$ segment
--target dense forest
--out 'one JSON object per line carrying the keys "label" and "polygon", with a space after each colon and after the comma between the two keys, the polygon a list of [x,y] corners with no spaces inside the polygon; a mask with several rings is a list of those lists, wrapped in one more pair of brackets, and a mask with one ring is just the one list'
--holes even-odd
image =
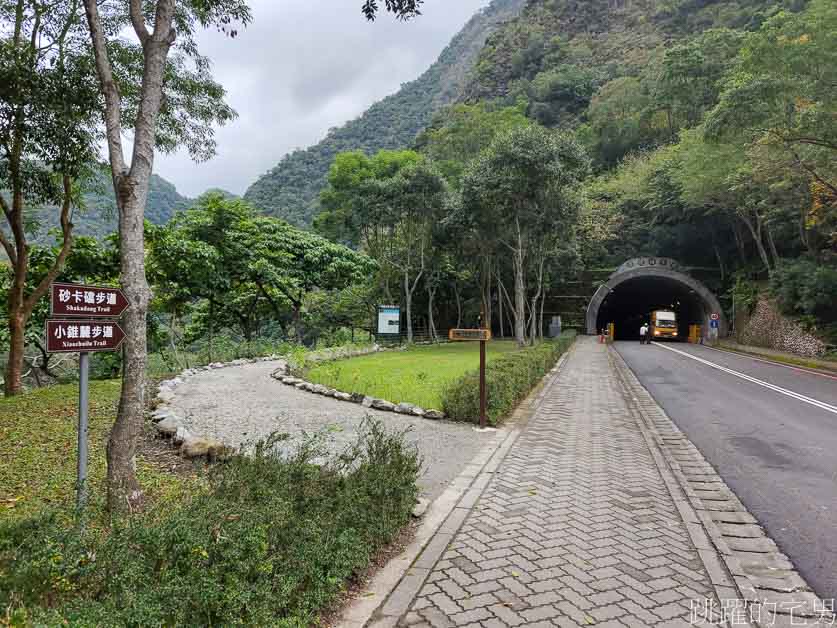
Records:
{"label": "dense forest", "polygon": [[474,63],[488,35],[519,12],[526,0],[493,0],[487,8],[477,13],[453,39],[433,65],[416,80],[404,84],[398,92],[372,105],[362,116],[330,131],[322,141],[304,150],[298,150],[284,157],[277,166],[259,178],[246,192],[244,199],[270,215],[284,218],[296,226],[309,227],[319,210],[318,195],[325,185],[328,170],[337,153],[353,150],[361,150],[370,154],[382,149],[399,149],[410,145],[418,133],[426,127],[436,111],[460,98]]}
{"label": "dense forest", "polygon": [[[458,103],[441,109],[412,145],[424,165],[446,181],[447,195],[432,219],[440,226],[427,235],[428,255],[413,269],[423,280],[402,278],[402,303],[423,281],[427,292],[412,307],[423,311],[426,303],[461,303],[463,287],[435,278],[440,271],[447,279],[469,277],[480,282],[483,308],[516,311],[510,284],[524,282],[524,310],[517,316],[531,325],[547,292],[586,269],[614,267],[633,255],[670,256],[689,266],[717,269],[713,288],[724,297],[736,289],[747,299],[768,287],[783,309],[827,337],[835,335],[837,280],[837,135],[835,91],[837,64],[837,7],[826,0],[741,0],[737,2],[530,0],[519,16],[505,23],[487,39]],[[493,159],[497,182],[506,176],[496,159],[499,150],[512,162],[522,154],[503,147],[504,135],[532,126],[554,132],[562,143],[582,146],[591,164],[578,196],[563,201],[574,213],[573,229],[563,229],[558,243],[530,242],[537,250],[514,264],[507,255],[516,249],[478,223],[509,199],[487,189],[485,179],[469,191]],[[385,201],[379,188],[402,185],[416,174],[398,164],[397,154],[382,152],[365,163],[362,153],[346,153],[337,157],[321,200],[324,211],[315,222],[316,228],[333,239],[372,251],[378,235],[367,228],[376,210],[383,221],[399,215],[398,203]],[[381,278],[384,295],[404,261],[383,250],[375,256],[391,276]],[[463,230],[497,246],[463,253],[461,242],[444,231],[462,234]],[[563,170],[578,171],[564,149]],[[517,150],[536,150],[533,144],[518,143]],[[395,220],[389,234],[406,227]]]}

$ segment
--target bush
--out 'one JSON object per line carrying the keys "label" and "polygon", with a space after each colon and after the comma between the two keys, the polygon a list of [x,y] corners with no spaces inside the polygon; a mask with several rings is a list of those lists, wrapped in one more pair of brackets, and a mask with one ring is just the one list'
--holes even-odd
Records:
{"label": "bush", "polygon": [[837,292],[837,269],[833,265],[821,264],[806,258],[786,260],[772,271],[770,279],[771,290],[776,297],[782,310],[787,314],[814,317],[819,323],[827,325],[837,321],[837,301],[834,297]]}
{"label": "bush", "polygon": [[[543,342],[532,347],[508,353],[486,364],[487,418],[489,423],[494,426],[503,418],[509,415],[517,405],[543,377],[575,340],[576,331],[566,331],[558,338]],[[445,413],[453,420],[476,422],[479,417],[479,370],[467,372],[444,391],[442,397],[442,406]]]}
{"label": "bush", "polygon": [[0,608],[10,608],[17,623],[74,626],[231,625],[308,626],[336,598],[352,574],[368,565],[375,551],[392,540],[409,520],[417,494],[416,479],[421,465],[415,448],[405,444],[404,433],[386,433],[378,422],[368,422],[356,444],[339,455],[326,455],[322,439],[310,439],[291,452],[281,435],[258,444],[251,456],[237,456],[215,469],[210,488],[169,513],[148,512],[118,523],[106,534],[93,528],[74,529],[55,512],[0,526]]}

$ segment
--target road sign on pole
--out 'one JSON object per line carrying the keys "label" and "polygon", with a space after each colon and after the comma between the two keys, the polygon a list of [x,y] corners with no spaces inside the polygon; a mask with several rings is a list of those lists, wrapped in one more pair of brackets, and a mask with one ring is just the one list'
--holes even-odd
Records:
{"label": "road sign on pole", "polygon": [[62,283],[52,283],[50,293],[50,315],[58,317],[90,317],[115,318],[120,316],[130,305],[124,293],[119,288]]}
{"label": "road sign on pole", "polygon": [[713,313],[709,316],[711,320],[716,321],[720,319],[720,315],[717,313]]}
{"label": "road sign on pole", "polygon": [[487,424],[486,411],[486,384],[485,375],[486,353],[485,343],[492,338],[490,329],[478,328],[474,329],[453,329],[449,330],[449,340],[454,341],[480,341],[480,429],[485,429]]}
{"label": "road sign on pole", "polygon": [[91,319],[60,320],[48,319],[46,323],[46,337],[47,353],[64,353],[114,351],[120,347],[125,337],[124,332],[116,321]]}
{"label": "road sign on pole", "polygon": [[454,341],[486,341],[491,339],[491,332],[487,329],[449,329],[449,340]]}
{"label": "road sign on pole", "polygon": [[119,317],[130,305],[123,292],[117,288],[63,283],[53,283],[50,288],[50,314],[61,318],[47,320],[45,325],[46,349],[48,353],[79,353],[79,402],[77,480],[77,507],[79,511],[83,509],[87,500],[88,434],[89,378],[89,352],[114,351],[120,347],[125,337],[124,331],[116,321],[106,319]]}

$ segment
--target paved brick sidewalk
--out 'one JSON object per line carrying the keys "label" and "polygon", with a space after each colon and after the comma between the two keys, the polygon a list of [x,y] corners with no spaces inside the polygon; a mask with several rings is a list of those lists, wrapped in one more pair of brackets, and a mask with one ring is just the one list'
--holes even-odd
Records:
{"label": "paved brick sidewalk", "polygon": [[689,626],[693,600],[716,600],[712,584],[637,422],[628,407],[605,348],[588,338],[580,339],[532,419],[497,470],[477,504],[456,534],[439,540],[449,544],[400,622],[400,626],[629,626]]}

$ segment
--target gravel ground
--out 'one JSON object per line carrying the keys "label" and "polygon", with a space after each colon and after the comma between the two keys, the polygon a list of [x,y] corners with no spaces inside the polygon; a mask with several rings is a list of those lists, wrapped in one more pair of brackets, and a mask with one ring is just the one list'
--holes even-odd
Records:
{"label": "gravel ground", "polygon": [[296,435],[327,430],[331,448],[337,449],[354,440],[358,427],[366,415],[380,417],[388,427],[395,429],[413,428],[408,438],[417,445],[424,459],[424,472],[419,482],[422,494],[431,500],[439,496],[492,435],[488,433],[477,433],[469,425],[411,417],[368,409],[356,404],[339,401],[286,386],[271,378],[270,374],[283,364],[279,361],[256,363],[204,372],[189,378],[176,388],[174,400],[169,405],[184,421],[190,431],[218,438],[225,443],[236,446],[257,440],[277,430]]}

